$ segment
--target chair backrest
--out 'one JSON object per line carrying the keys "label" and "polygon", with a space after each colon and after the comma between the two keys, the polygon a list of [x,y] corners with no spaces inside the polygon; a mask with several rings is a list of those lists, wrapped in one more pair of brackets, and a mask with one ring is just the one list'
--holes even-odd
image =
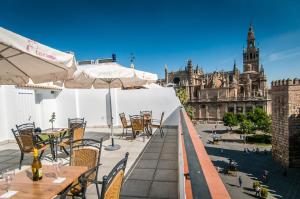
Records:
{"label": "chair backrest", "polygon": [[126,113],[121,113],[119,114],[120,118],[123,128],[124,128],[128,127],[127,120],[125,114]]}
{"label": "chair backrest", "polygon": [[12,129],[12,131],[16,140],[17,143],[21,151],[25,153],[29,153],[33,151],[34,145],[32,132],[21,131],[21,134],[20,131]]}
{"label": "chair backrest", "polygon": [[132,131],[136,132],[137,131],[142,131],[144,130],[144,126],[142,116],[138,115],[132,115],[134,116],[130,116],[131,123],[132,129]]}
{"label": "chair backrest", "polygon": [[140,115],[141,115],[145,123],[146,122],[151,122],[152,118],[152,111],[140,111]]}
{"label": "chair backrest", "polygon": [[72,130],[71,128],[72,137],[73,141],[84,139],[84,136],[86,123],[85,121],[84,123],[75,125],[74,125]]}
{"label": "chair backrest", "polygon": [[162,126],[164,116],[164,112],[163,111],[161,115],[160,126]]}
{"label": "chair backrest", "polygon": [[31,123],[25,123],[20,125],[16,125],[16,128],[20,135],[21,134],[25,134],[33,136],[33,134],[35,127],[35,123],[33,122]]}
{"label": "chair backrest", "polygon": [[[100,159],[102,147],[102,143],[103,139],[102,138],[98,141],[99,140],[89,139],[85,139],[75,140],[71,142],[70,163],[71,166],[85,166],[89,169],[96,167],[100,162]],[[90,179],[93,180],[97,179],[98,173],[98,168],[94,173],[94,174],[89,176]]]}
{"label": "chair backrest", "polygon": [[125,158],[124,158],[116,164],[116,165],[108,175],[103,177],[103,181],[101,195],[101,199],[119,199],[124,176],[125,172],[125,170],[129,154],[127,151]]}
{"label": "chair backrest", "polygon": [[83,118],[68,118],[68,127],[71,129],[77,127],[75,126],[79,126],[84,123],[85,123],[85,119]]}

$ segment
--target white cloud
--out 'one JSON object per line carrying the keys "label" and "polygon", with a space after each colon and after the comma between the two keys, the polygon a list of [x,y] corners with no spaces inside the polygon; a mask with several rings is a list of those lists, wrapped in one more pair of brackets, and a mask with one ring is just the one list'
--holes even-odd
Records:
{"label": "white cloud", "polygon": [[296,47],[296,48],[287,49],[280,51],[274,52],[267,55],[267,62],[271,62],[287,59],[292,58],[296,56],[300,56],[300,47]]}

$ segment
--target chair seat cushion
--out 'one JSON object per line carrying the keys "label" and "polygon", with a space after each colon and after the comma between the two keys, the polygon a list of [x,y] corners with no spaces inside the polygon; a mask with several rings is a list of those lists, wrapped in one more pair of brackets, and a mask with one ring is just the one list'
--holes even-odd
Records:
{"label": "chair seat cushion", "polygon": [[58,142],[58,146],[62,147],[66,147],[70,145],[70,141],[68,140],[64,141],[63,141],[59,143]]}

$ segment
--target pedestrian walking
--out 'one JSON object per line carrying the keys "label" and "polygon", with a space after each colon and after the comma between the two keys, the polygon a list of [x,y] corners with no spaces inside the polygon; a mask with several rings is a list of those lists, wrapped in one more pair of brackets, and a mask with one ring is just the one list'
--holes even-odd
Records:
{"label": "pedestrian walking", "polygon": [[242,179],[240,175],[238,179],[239,183],[239,187],[242,187]]}
{"label": "pedestrian walking", "polygon": [[260,186],[257,186],[255,190],[256,192],[255,196],[260,196],[260,192],[261,190]]}
{"label": "pedestrian walking", "polygon": [[269,180],[269,173],[266,169],[264,172],[266,182],[270,181]]}

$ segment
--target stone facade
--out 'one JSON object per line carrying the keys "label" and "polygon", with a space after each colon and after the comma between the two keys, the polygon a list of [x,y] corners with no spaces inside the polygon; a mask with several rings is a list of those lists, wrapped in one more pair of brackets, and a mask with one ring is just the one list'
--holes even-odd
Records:
{"label": "stone facade", "polygon": [[270,100],[268,96],[267,78],[265,74],[263,66],[259,62],[259,48],[256,46],[254,32],[252,25],[250,25],[247,38],[247,46],[243,51],[243,73],[240,72],[235,62],[234,63],[232,71],[215,71],[211,73],[204,73],[202,68],[198,66],[193,66],[192,61],[189,60],[184,70],[168,73],[167,67],[165,67],[165,77],[164,84],[168,85],[170,83],[177,85],[175,86],[185,87],[189,95],[189,103],[196,109],[195,118],[197,120],[210,121],[218,121],[222,119],[225,112],[244,113],[251,110],[255,107],[260,107],[269,112]]}
{"label": "stone facade", "polygon": [[278,161],[282,163],[283,166],[290,167],[300,167],[300,81],[297,79],[291,80],[290,78],[286,80],[281,80],[272,82],[272,86],[271,90],[272,94],[272,150],[273,158]]}

